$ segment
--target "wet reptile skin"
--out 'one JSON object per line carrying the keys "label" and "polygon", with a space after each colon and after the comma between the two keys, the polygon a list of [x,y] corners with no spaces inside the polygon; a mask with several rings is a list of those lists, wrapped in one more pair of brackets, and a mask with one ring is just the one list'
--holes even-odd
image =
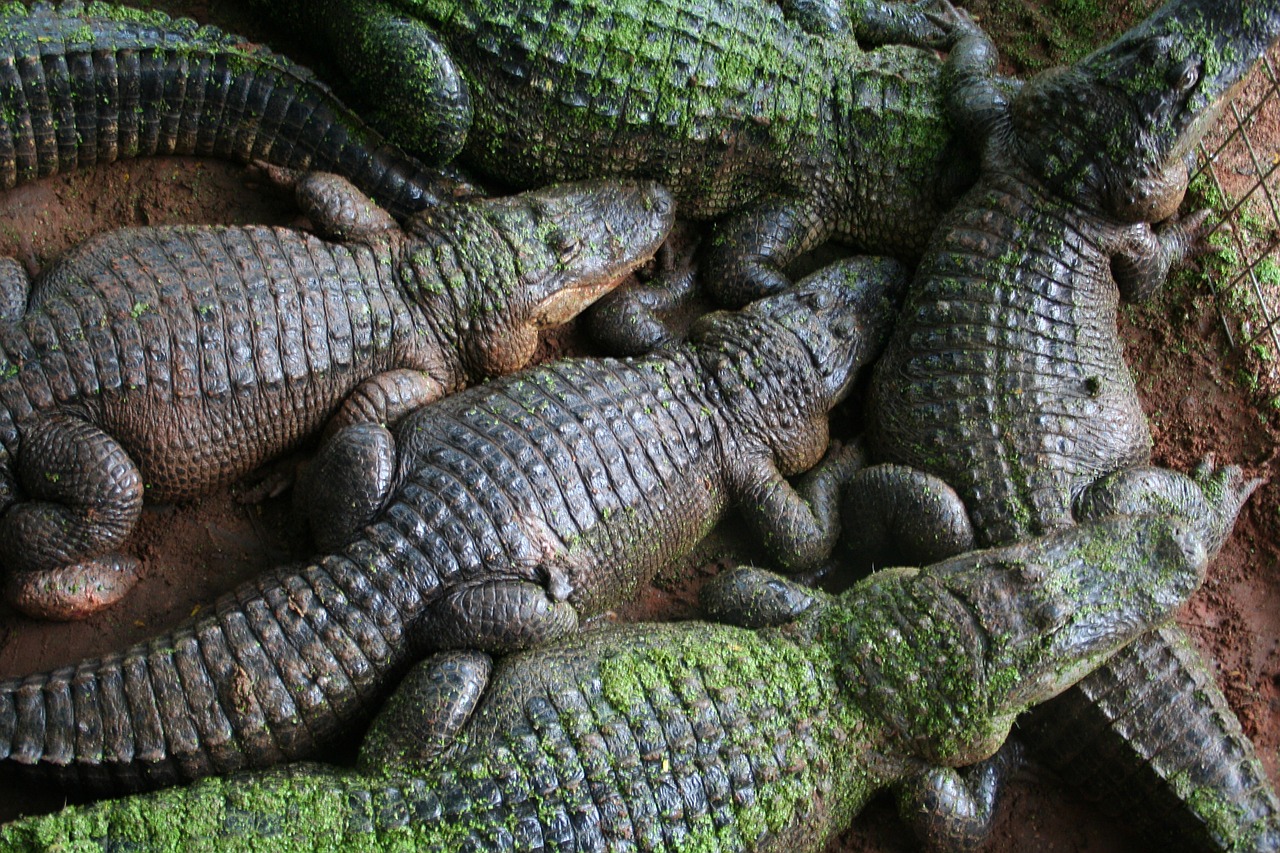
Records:
{"label": "wet reptile skin", "polygon": [[[478,652],[437,655],[414,670],[373,727],[355,771],[312,765],[203,781],[189,788],[98,804],[0,827],[0,841],[15,851],[73,844],[84,850],[234,849],[247,844],[258,850],[688,850],[820,851],[878,789],[925,767],[974,761],[997,748],[1017,711],[1060,690],[1139,631],[1165,620],[1200,582],[1207,554],[1201,531],[1181,518],[1116,517],[1008,548],[966,555],[921,570],[895,569],[873,576],[838,598],[796,589],[809,603],[794,623],[758,631],[698,622],[609,627],[505,659],[493,666]],[[746,616],[756,607],[751,588],[787,582],[759,571],[730,594],[727,609]],[[1108,571],[1097,565],[1097,554],[1116,553]]]}
{"label": "wet reptile skin", "polygon": [[[427,650],[453,647],[516,648],[563,635],[650,579],[667,558],[689,550],[724,513],[736,508],[778,558],[810,563],[822,559],[835,539],[836,483],[857,457],[837,453],[795,488],[783,478],[817,463],[827,448],[827,412],[847,391],[858,367],[873,359],[885,337],[904,270],[891,262],[850,260],[745,311],[704,317],[689,343],[634,361],[587,359],[552,363],[460,392],[410,415],[395,431],[391,481],[357,492],[357,478],[321,480],[340,499],[376,492],[367,524],[355,523],[355,541],[303,566],[281,566],[230,593],[194,620],[128,649],[59,670],[0,682],[0,759],[38,775],[105,790],[131,790],[300,758],[368,713],[407,665]],[[382,427],[356,424],[336,431],[321,460],[369,433],[391,437]],[[639,443],[641,455],[620,452]]]}
{"label": "wet reptile skin", "polygon": [[[1045,72],[1010,98],[995,84],[995,49],[981,39],[961,39],[952,116],[983,148],[983,175],[941,224],[912,282],[902,318],[874,377],[870,417],[873,452],[879,459],[934,476],[934,484],[890,465],[863,473],[868,516],[893,505],[912,521],[942,505],[959,509],[920,540],[968,526],[980,544],[1006,543],[1074,523],[1078,503],[1100,477],[1147,463],[1152,441],[1116,327],[1118,300],[1148,295],[1194,244],[1203,218],[1172,219],[1187,183],[1186,157],[1234,86],[1280,31],[1280,4],[1176,0],[1115,42],[1069,68]],[[1110,802],[1143,837],[1200,849],[1280,845],[1280,802],[1203,660],[1181,641],[1170,651],[1163,635],[1143,636],[1084,683],[1070,701],[1091,712],[1076,717],[1059,704],[1056,726],[1036,726],[1034,737],[1060,741],[1047,752],[1079,762],[1085,791],[1113,791]],[[1176,709],[1177,727],[1149,718],[1143,708]],[[1110,715],[1110,727],[1096,723],[1097,713]]]}
{"label": "wet reptile skin", "polygon": [[10,188],[45,176],[129,158],[167,154],[211,156],[243,162],[262,161],[289,168],[329,171],[342,174],[399,218],[468,189],[393,147],[341,102],[310,71],[240,37],[192,21],[124,7],[70,2],[57,5],[8,3],[0,11],[0,188]]}

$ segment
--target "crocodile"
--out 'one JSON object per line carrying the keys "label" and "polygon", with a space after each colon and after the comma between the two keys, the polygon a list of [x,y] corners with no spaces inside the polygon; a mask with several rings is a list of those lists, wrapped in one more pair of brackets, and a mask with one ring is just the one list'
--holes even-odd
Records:
{"label": "crocodile", "polygon": [[483,176],[518,186],[602,176],[654,179],[671,189],[683,217],[718,221],[702,270],[720,305],[736,306],[790,284],[783,270],[797,255],[830,237],[840,238],[857,250],[912,261],[922,252],[934,223],[976,176],[976,158],[964,156],[945,115],[942,65],[932,47],[949,45],[954,10],[946,3],[761,3],[754,0],[620,0],[616,2],[523,0],[499,4],[478,0],[251,0],[251,8],[367,59],[361,69],[353,57],[346,70],[366,74],[362,88],[380,94],[387,68],[417,76],[415,56],[431,44],[444,45],[471,93],[472,117],[460,159]]}
{"label": "crocodile", "polygon": [[[13,2],[0,6],[0,189],[8,189],[46,176],[123,159],[164,154],[213,156],[243,162],[261,161],[288,168],[335,172],[349,179],[399,219],[428,206],[474,192],[474,188],[430,168],[396,148],[346,106],[307,69],[238,36],[161,13],[99,3],[24,6]],[[442,137],[420,138],[414,151],[434,163],[450,158],[459,141]],[[448,115],[447,102],[436,110]],[[448,150],[435,152],[436,141]]]}
{"label": "crocodile", "polygon": [[77,619],[119,599],[138,578],[138,560],[117,553],[147,501],[186,500],[231,482],[294,447],[328,422],[330,430],[361,421],[393,422],[413,408],[486,378],[521,368],[534,356],[539,329],[565,322],[653,254],[673,222],[673,206],[667,193],[654,184],[598,182],[566,184],[503,199],[469,201],[425,209],[399,225],[346,180],[328,173],[284,174],[314,226],[330,239],[294,229],[262,226],[180,226],[122,229],[96,236],[57,260],[32,282],[29,308],[18,321],[0,325],[0,560],[7,573],[6,598],[30,616]]}
{"label": "crocodile", "polygon": [[[951,119],[982,151],[982,173],[974,186],[940,224],[910,286],[906,306],[872,382],[868,416],[871,453],[881,464],[860,472],[851,488],[845,526],[865,533],[853,542],[886,555],[908,540],[931,558],[978,543],[996,545],[1067,526],[1093,483],[1110,473],[1147,465],[1152,441],[1116,326],[1118,300],[1143,298],[1161,285],[1170,267],[1197,249],[1206,213],[1177,218],[1195,146],[1247,71],[1280,32],[1280,2],[1173,0],[1120,38],[1074,64],[1036,76],[1011,97],[995,79],[996,50],[975,28],[952,49]],[[1116,790],[1112,801],[1145,838],[1218,848],[1248,837],[1253,827],[1277,820],[1280,804],[1203,659],[1171,628],[1142,637],[1084,682],[1073,700],[1093,714],[1059,717],[1071,756],[1114,781],[1089,783],[1090,790]],[[1140,709],[1179,709],[1177,727]]]}
{"label": "crocodile", "polygon": [[432,656],[413,669],[373,723],[354,770],[311,763],[200,781],[193,786],[73,808],[0,826],[0,842],[9,850],[77,849],[434,850],[688,850],[821,851],[878,790],[925,767],[952,766],[986,757],[1000,745],[1019,711],[1062,690],[1139,632],[1166,620],[1199,584],[1207,559],[1206,530],[1221,518],[1229,528],[1236,496],[1226,494],[1211,523],[1178,515],[1118,515],[1009,547],[962,555],[920,570],[901,568],[878,572],[837,597],[795,585],[764,571],[741,567],[710,595],[722,617],[771,623],[761,630],[710,622],[613,625],[495,661],[479,651],[448,652]]}
{"label": "crocodile", "polygon": [[[205,614],[131,648],[46,673],[0,682],[0,762],[72,784],[133,789],[295,759],[360,718],[408,664],[429,650],[457,647],[496,651],[554,639],[630,595],[668,561],[688,552],[733,506],[777,558],[798,568],[823,560],[837,536],[838,485],[860,461],[854,444],[828,452],[828,410],[850,390],[857,367],[875,357],[887,334],[906,271],[894,261],[852,258],[742,311],[709,313],[692,328],[689,342],[637,359],[562,359],[462,391],[404,417],[393,433],[377,424],[352,424],[332,433],[310,471],[323,470],[320,517],[354,539],[306,565],[281,565],[223,597]],[[820,462],[795,485],[783,478]]]}

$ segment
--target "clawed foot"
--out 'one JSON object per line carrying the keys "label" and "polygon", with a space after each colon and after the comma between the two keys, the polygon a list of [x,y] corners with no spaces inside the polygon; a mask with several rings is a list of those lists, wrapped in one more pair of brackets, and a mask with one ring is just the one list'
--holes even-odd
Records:
{"label": "clawed foot", "polygon": [[11,574],[5,583],[5,599],[16,608],[32,618],[56,621],[72,621],[84,619],[120,600],[139,580],[139,562],[135,559],[118,555],[108,556],[46,571],[21,571]]}
{"label": "clawed foot", "polygon": [[1242,469],[1234,464],[1216,468],[1214,454],[1207,454],[1196,467],[1192,477],[1202,491],[1205,499],[1216,519],[1212,532],[1213,541],[1208,544],[1211,555],[1217,551],[1230,533],[1238,513],[1252,493],[1266,481],[1262,478],[1246,478]]}
{"label": "clawed foot", "polygon": [[265,161],[256,160],[249,163],[245,168],[247,175],[251,180],[268,184],[286,192],[294,192],[301,177],[306,173],[302,170],[289,168],[269,163]]}
{"label": "clawed foot", "polygon": [[235,489],[235,501],[243,505],[259,504],[282,495],[292,487],[296,481],[302,461],[300,457],[292,456],[269,464],[246,477]]}
{"label": "clawed foot", "polygon": [[678,263],[668,241],[657,252],[657,271],[648,281],[615,289],[601,298],[586,312],[585,321],[590,337],[610,354],[622,356],[636,356],[650,352],[675,339],[677,334],[660,315],[675,310],[688,303],[696,293],[695,268],[687,255],[685,263]]}
{"label": "clawed foot", "polygon": [[1185,216],[1171,218],[1158,227],[1158,236],[1163,246],[1175,258],[1179,260],[1199,257],[1204,255],[1223,251],[1222,247],[1211,244],[1207,239],[1214,229],[1210,222],[1212,211],[1208,209],[1201,209]]}
{"label": "clawed foot", "polygon": [[950,49],[964,37],[974,35],[984,35],[970,13],[953,5],[949,0],[928,0],[918,5],[923,16],[932,26],[936,34],[927,46],[939,49]]}

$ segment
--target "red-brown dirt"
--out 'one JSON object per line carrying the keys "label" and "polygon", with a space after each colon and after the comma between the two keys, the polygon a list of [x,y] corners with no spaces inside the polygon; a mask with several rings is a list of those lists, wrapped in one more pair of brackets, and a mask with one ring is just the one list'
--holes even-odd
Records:
{"label": "red-brown dirt", "polygon": [[[1123,333],[1156,441],[1155,462],[1187,471],[1206,453],[1243,465],[1249,474],[1270,479],[1252,498],[1205,585],[1178,619],[1217,663],[1218,680],[1256,745],[1274,782],[1280,775],[1280,468],[1277,458],[1280,412],[1260,405],[1236,379],[1247,357],[1231,350],[1206,284],[1195,276],[1183,276],[1149,304],[1124,309]],[[268,566],[307,555],[289,520],[287,498],[256,505],[240,505],[231,494],[218,494],[195,505],[149,507],[130,548],[145,561],[142,582],[122,603],[90,621],[72,624],[42,624],[0,611],[0,677],[42,670],[141,640],[208,605],[218,593]],[[56,177],[0,196],[0,254],[16,255],[34,269],[92,233],[123,225],[186,222],[293,222],[295,213],[288,199],[269,187],[257,186],[241,167],[216,162],[165,158],[110,166],[92,172]],[[1016,782],[1001,810],[989,851],[1130,851],[1142,848],[1115,821],[1058,784],[1048,772],[1032,767]],[[695,588],[715,571],[716,548],[708,547],[705,560],[691,560],[685,574],[656,584],[618,618],[685,618],[695,614]],[[832,846],[833,851],[903,851],[915,849],[885,800],[879,800]],[[0,778],[0,819],[61,806],[65,797]],[[226,23],[228,28],[261,38],[254,24],[223,4],[163,3],[163,7]],[[549,354],[580,346],[571,332],[557,335],[544,350]],[[1266,136],[1273,157],[1280,134]]]}

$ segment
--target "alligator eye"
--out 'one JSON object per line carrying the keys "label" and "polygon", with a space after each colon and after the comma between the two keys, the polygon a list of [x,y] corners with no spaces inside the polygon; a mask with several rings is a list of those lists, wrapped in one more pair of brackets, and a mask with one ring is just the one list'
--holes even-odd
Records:
{"label": "alligator eye", "polygon": [[826,310],[831,306],[832,297],[830,293],[824,290],[816,290],[805,294],[802,301],[807,307],[816,312],[821,312]]}
{"label": "alligator eye", "polygon": [[1178,91],[1187,91],[1199,82],[1200,74],[1199,62],[1189,59],[1169,71],[1168,80],[1170,87]]}
{"label": "alligator eye", "polygon": [[581,236],[556,228],[547,235],[547,242],[559,255],[575,256],[579,253],[581,246]]}

